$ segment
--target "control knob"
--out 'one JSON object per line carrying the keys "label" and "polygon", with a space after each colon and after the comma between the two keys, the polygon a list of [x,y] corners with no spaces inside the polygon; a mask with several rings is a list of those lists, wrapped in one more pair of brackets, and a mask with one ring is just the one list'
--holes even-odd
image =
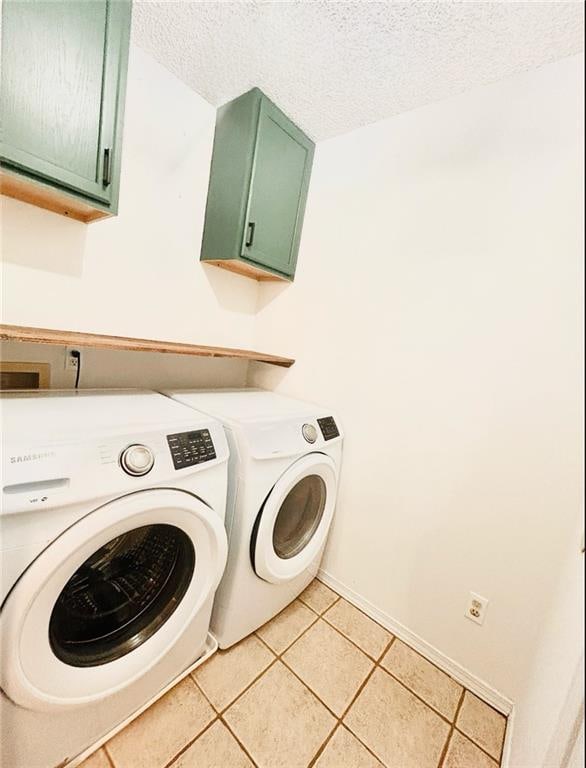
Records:
{"label": "control knob", "polygon": [[302,434],[305,440],[310,443],[315,443],[318,436],[316,428],[313,424],[305,423],[302,428]]}
{"label": "control knob", "polygon": [[154,464],[154,455],[149,447],[139,444],[133,444],[124,449],[120,456],[120,464],[125,472],[133,476],[142,476],[147,474],[152,468]]}

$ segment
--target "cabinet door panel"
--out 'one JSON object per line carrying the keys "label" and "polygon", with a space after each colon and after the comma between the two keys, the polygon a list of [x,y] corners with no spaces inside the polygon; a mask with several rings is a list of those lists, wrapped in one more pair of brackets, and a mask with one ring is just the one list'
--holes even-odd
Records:
{"label": "cabinet door panel", "polygon": [[3,156],[15,165],[99,199],[108,200],[109,192],[102,186],[100,175],[102,157],[101,134],[103,76],[105,66],[108,14],[108,0],[56,0],[49,2],[34,0],[4,0],[2,29],[3,41],[2,70]]}
{"label": "cabinet door panel", "polygon": [[263,100],[260,113],[248,209],[247,223],[244,234],[242,256],[259,264],[269,266],[287,275],[294,274],[296,255],[296,243],[304,206],[313,148],[302,134],[269,102]]}

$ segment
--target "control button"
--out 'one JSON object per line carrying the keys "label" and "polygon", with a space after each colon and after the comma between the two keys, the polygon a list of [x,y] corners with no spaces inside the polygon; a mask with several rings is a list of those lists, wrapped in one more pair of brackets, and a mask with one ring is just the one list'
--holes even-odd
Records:
{"label": "control button", "polygon": [[150,448],[141,444],[136,444],[127,447],[120,455],[120,463],[124,471],[133,476],[142,476],[147,474],[152,468],[154,464],[154,456]]}
{"label": "control button", "polygon": [[310,443],[315,443],[317,439],[318,435],[317,431],[314,425],[305,423],[302,428],[302,433],[305,440]]}

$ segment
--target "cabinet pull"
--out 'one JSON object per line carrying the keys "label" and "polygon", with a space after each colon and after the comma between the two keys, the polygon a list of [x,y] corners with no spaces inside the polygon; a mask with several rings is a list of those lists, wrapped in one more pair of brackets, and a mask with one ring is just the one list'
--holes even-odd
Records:
{"label": "cabinet pull", "polygon": [[251,247],[253,243],[254,238],[255,226],[255,222],[249,222],[247,229],[247,234],[245,242],[245,247]]}
{"label": "cabinet pull", "polygon": [[111,148],[104,148],[102,179],[103,185],[105,188],[111,184],[111,172],[112,168],[111,155]]}

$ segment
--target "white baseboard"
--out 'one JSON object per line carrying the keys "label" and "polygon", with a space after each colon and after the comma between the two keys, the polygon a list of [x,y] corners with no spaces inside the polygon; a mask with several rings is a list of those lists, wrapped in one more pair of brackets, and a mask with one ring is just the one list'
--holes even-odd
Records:
{"label": "white baseboard", "polygon": [[[507,697],[492,687],[396,620],[377,608],[364,598],[343,584],[337,579],[321,568],[318,573],[318,578],[374,620],[390,631],[394,635],[431,661],[443,671],[459,683],[500,712],[509,718],[509,724],[505,746],[505,754],[510,748],[510,737],[513,709],[513,702]],[[503,754],[503,766],[507,765]]]}

